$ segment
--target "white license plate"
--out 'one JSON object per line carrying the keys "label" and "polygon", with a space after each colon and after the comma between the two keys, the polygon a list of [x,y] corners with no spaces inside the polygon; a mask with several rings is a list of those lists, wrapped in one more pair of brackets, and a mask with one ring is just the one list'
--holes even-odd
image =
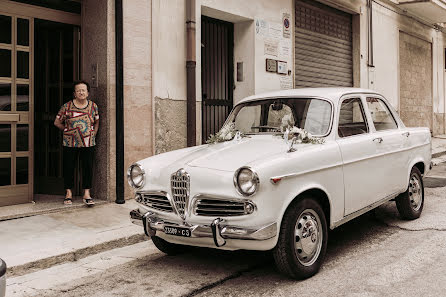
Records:
{"label": "white license plate", "polygon": [[167,234],[172,235],[185,237],[189,237],[191,236],[191,232],[190,229],[186,228],[174,227],[169,226],[165,226],[164,228],[164,232]]}

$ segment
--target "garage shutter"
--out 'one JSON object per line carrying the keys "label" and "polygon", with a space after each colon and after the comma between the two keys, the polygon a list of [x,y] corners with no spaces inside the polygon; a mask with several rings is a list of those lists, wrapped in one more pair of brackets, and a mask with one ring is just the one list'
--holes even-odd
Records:
{"label": "garage shutter", "polygon": [[353,86],[352,38],[352,17],[351,15],[314,1],[302,0],[296,0],[295,11],[295,87],[331,87],[335,86],[348,87]]}

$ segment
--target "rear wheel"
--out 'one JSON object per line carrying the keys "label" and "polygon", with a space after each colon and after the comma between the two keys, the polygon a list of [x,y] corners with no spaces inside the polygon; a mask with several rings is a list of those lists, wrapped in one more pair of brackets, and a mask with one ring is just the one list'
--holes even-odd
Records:
{"label": "rear wheel", "polygon": [[327,226],[325,215],[320,205],[314,200],[308,197],[306,197],[290,205],[285,214],[281,225],[278,242],[273,251],[274,260],[279,271],[295,279],[304,279],[312,276],[317,273],[324,259],[326,251],[328,235]]}
{"label": "rear wheel", "polygon": [[419,218],[423,209],[424,203],[424,187],[422,178],[421,173],[417,167],[413,167],[410,174],[408,187],[406,191],[398,196],[396,199],[396,205],[398,210],[400,214],[403,219],[411,220]]}
{"label": "rear wheel", "polygon": [[157,248],[162,252],[169,255],[175,255],[183,253],[188,249],[188,247],[183,245],[176,244],[170,243],[159,237],[155,236],[154,236],[150,238],[152,239],[152,241]]}

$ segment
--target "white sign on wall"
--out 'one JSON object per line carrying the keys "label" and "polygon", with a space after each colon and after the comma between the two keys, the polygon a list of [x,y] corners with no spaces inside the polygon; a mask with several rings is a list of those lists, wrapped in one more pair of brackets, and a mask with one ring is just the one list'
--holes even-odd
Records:
{"label": "white sign on wall", "polygon": [[280,88],[283,89],[292,89],[293,87],[292,77],[287,75],[288,76],[280,76],[279,81],[280,79]]}
{"label": "white sign on wall", "polygon": [[282,25],[279,23],[270,23],[269,28],[269,37],[276,39],[281,39],[282,37]]}
{"label": "white sign on wall", "polygon": [[278,57],[278,49],[279,48],[277,40],[273,40],[265,39],[264,42],[264,54],[266,55]]}
{"label": "white sign on wall", "polygon": [[267,36],[268,34],[269,28],[269,24],[265,20],[257,19],[256,22],[256,34],[264,36]]}

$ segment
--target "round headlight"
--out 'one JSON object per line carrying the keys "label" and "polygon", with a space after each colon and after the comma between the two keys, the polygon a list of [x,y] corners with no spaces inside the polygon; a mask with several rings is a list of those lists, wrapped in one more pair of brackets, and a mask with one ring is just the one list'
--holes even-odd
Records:
{"label": "round headlight", "polygon": [[127,177],[129,185],[134,188],[140,188],[144,185],[145,181],[145,173],[143,169],[141,168],[139,164],[134,164],[129,167],[127,174]]}
{"label": "round headlight", "polygon": [[234,184],[239,193],[245,196],[249,196],[252,195],[257,192],[259,185],[259,179],[257,173],[252,170],[251,168],[247,167],[241,167],[235,172],[234,179]]}

